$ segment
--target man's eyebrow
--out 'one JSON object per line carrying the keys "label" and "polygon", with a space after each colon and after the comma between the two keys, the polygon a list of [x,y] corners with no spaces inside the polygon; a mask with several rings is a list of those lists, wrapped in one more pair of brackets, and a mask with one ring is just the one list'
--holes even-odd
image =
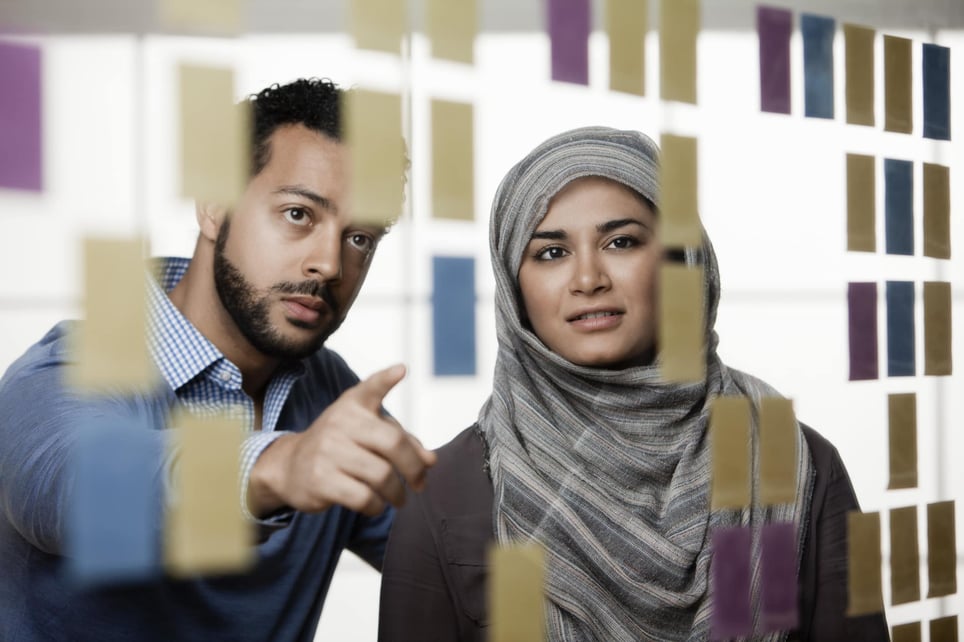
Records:
{"label": "man's eyebrow", "polygon": [[273,194],[285,194],[299,196],[311,201],[320,207],[334,212],[336,208],[330,200],[311,190],[302,186],[283,186],[275,190]]}

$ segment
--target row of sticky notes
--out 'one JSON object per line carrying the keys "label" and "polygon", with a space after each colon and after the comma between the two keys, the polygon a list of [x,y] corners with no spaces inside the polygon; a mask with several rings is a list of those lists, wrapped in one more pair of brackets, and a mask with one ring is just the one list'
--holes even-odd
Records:
{"label": "row of sticky notes", "polygon": [[[873,282],[855,282],[848,285],[848,309],[850,380],[878,379],[878,333],[877,326],[878,284]],[[916,289],[914,282],[890,281],[886,283],[888,367],[888,376],[912,376],[916,374],[914,306]],[[952,326],[951,286],[949,282],[923,282],[924,345],[924,375],[947,376],[953,373],[951,348]]]}
{"label": "row of sticky notes", "polygon": [[[478,28],[478,15],[477,0],[462,0],[455,2],[448,0],[425,0],[426,31],[429,38],[432,55],[437,58],[470,64],[474,62],[474,43]],[[351,29],[357,48],[401,54],[403,41],[408,31],[409,4],[404,0],[350,0]]]}
{"label": "row of sticky notes", "polygon": [[[958,642],[958,619],[956,615],[952,615],[934,619],[929,621],[929,638],[931,642]],[[922,629],[921,622],[914,622],[892,626],[892,642],[922,642]]]}
{"label": "row of sticky notes", "polygon": [[[883,611],[880,514],[855,511],[848,514],[848,600],[847,615],[854,616]],[[896,605],[920,600],[920,555],[918,541],[918,513],[916,505],[890,510],[890,532],[891,603]],[[927,504],[927,540],[928,598],[951,595],[957,592],[956,574],[957,560],[954,500]]]}
{"label": "row of sticky notes", "polygon": [[[885,249],[888,254],[913,255],[915,242],[914,181],[915,164],[910,160],[883,159],[883,171],[885,202]],[[876,252],[876,188],[877,176],[876,159],[872,156],[847,153],[847,245],[849,251]],[[921,163],[923,206],[923,252],[925,256],[948,260],[951,256],[950,213],[950,172],[947,166],[930,163]]]}

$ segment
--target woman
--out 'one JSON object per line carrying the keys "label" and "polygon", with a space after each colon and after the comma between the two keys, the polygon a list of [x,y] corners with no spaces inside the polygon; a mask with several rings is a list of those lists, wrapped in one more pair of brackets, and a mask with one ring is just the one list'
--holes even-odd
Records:
{"label": "woman", "polygon": [[[591,126],[557,135],[540,145],[510,171],[499,188],[492,211],[490,238],[495,277],[499,350],[492,394],[474,425],[438,451],[439,461],[428,477],[426,489],[397,514],[383,567],[380,640],[483,640],[486,632],[486,551],[489,544],[537,541],[546,548],[546,626],[551,640],[707,640],[712,605],[709,596],[710,532],[720,527],[790,521],[798,525],[800,625],[790,639],[835,640],[887,640],[884,616],[846,618],[846,513],[858,507],[850,482],[835,449],[808,427],[799,428],[796,503],[768,508],[755,503],[742,511],[709,511],[710,459],[707,425],[711,401],[718,396],[742,395],[755,402],[776,394],[767,384],[723,365],[717,356],[714,324],[720,288],[716,260],[708,238],[699,251],[679,252],[681,260],[705,270],[706,379],[693,384],[660,382],[657,339],[657,275],[665,253],[658,236],[658,149],[650,139],[638,133]],[[786,631],[766,639],[787,639]]]}

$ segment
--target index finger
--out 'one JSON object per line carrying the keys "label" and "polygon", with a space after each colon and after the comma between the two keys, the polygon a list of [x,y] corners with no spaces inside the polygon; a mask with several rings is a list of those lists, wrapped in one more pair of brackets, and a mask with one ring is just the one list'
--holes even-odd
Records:
{"label": "index finger", "polygon": [[362,404],[374,410],[380,408],[383,400],[390,390],[402,380],[407,372],[404,364],[397,364],[376,372],[364,380],[355,385],[349,392],[358,397]]}

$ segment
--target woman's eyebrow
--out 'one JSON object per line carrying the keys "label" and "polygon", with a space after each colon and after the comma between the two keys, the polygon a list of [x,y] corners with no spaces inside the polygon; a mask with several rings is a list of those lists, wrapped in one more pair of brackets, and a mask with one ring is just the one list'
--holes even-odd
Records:
{"label": "woman's eyebrow", "polygon": [[600,224],[596,226],[597,231],[601,233],[607,233],[625,226],[633,224],[638,225],[644,228],[649,229],[647,225],[638,219],[630,218],[623,219],[620,219],[608,221]]}
{"label": "woman's eyebrow", "polygon": [[530,240],[535,240],[539,239],[546,240],[564,240],[569,237],[566,232],[561,230],[544,230],[534,232]]}

